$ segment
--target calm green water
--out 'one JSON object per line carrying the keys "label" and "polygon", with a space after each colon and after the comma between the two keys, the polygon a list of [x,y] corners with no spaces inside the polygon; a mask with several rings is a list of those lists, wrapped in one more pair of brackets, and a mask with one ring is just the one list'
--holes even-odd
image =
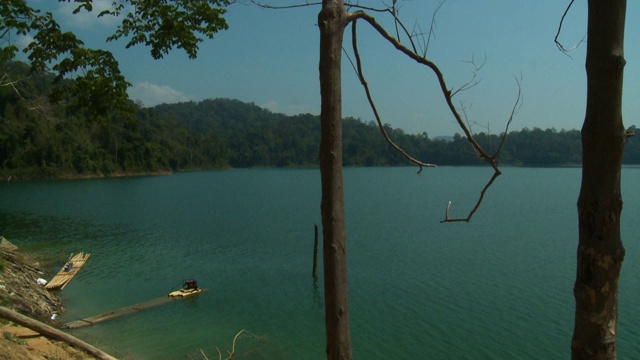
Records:
{"label": "calm green water", "polygon": [[[216,347],[229,350],[235,333],[245,328],[251,335],[240,340],[236,352],[245,355],[241,359],[320,359],[324,358],[323,281],[314,284],[311,275],[314,224],[321,224],[319,170],[235,170],[139,178],[11,183],[0,183],[0,233],[23,248],[44,254],[59,267],[72,252],[85,251],[93,253],[88,264],[63,292],[68,310],[62,321],[75,320],[165,295],[187,277],[195,277],[201,286],[211,289],[195,298],[174,302],[136,314],[75,331],[77,336],[126,357],[137,359],[180,359],[190,355],[199,358],[199,349],[217,359]],[[452,215],[465,216],[491,172],[484,168],[444,167],[415,174],[415,168],[380,168],[346,169],[345,178],[349,256],[349,291],[354,356],[359,359],[568,359],[573,317],[573,285],[577,239],[576,203],[580,181],[580,169],[537,169],[507,168],[488,193],[485,202],[471,223],[440,224],[447,201],[452,200]],[[640,314],[635,310],[640,291],[638,277],[640,257],[639,230],[640,196],[635,186],[640,178],[639,168],[623,169],[623,235],[627,251],[620,286],[619,358],[640,358]]]}

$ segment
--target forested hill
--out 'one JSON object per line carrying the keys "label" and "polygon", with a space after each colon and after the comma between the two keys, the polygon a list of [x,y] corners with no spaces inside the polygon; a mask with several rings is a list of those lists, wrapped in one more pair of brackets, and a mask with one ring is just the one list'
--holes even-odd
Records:
{"label": "forested hill", "polygon": [[48,98],[53,88],[50,74],[32,74],[26,64],[19,62],[0,63],[0,72],[4,75],[0,80],[0,114],[0,173],[3,178],[44,178],[108,176],[165,172],[181,170],[218,168],[228,166],[228,149],[222,140],[214,134],[206,135],[188,130],[174,122],[158,117],[152,109],[137,108],[133,120],[110,114],[97,118],[88,118],[83,108],[71,110],[60,104],[50,104]]}
{"label": "forested hill", "polygon": [[[160,105],[152,108],[138,107],[133,120],[107,114],[101,119],[87,118],[83,109],[71,111],[60,105],[50,105],[46,98],[52,88],[50,74],[31,75],[26,65],[18,62],[0,64],[0,68],[13,82],[13,86],[0,86],[0,172],[3,177],[44,178],[130,174],[236,167],[314,167],[318,165],[318,151],[320,139],[320,116],[308,114],[289,116],[274,113],[254,105],[231,99],[220,99]],[[509,132],[500,157],[500,164],[522,166],[554,166],[577,165],[581,162],[580,132],[576,130],[533,129]],[[408,165],[407,161],[387,144],[375,123],[346,117],[343,127],[344,162],[346,166],[395,166]],[[384,125],[391,138],[408,153],[421,160],[440,165],[476,165],[480,163],[465,138],[457,134],[449,139],[432,139],[426,133],[415,135]],[[640,141],[633,136],[627,144],[624,160],[625,164],[640,164]],[[501,137],[482,133],[475,136],[478,142],[489,149],[496,149]]]}
{"label": "forested hill", "polygon": [[[290,116],[276,114],[255,105],[231,99],[210,99],[205,101],[158,105],[154,109],[159,116],[176,122],[190,131],[206,133],[214,132],[224,140],[229,150],[229,163],[235,167],[270,166],[317,166],[317,151],[320,139],[320,117],[309,114]],[[581,139],[579,130],[539,129],[535,128],[509,132],[500,155],[500,164],[518,166],[573,166],[581,164]],[[365,123],[358,119],[346,118],[343,124],[344,143],[343,144],[345,166],[392,166],[409,164],[406,160],[386,143],[377,124],[372,121]],[[401,129],[395,129],[385,123],[384,128],[394,142],[416,158],[441,165],[476,165],[481,164],[465,137],[456,134],[448,139],[440,138],[431,139],[427,134],[407,134]],[[624,164],[640,164],[640,139],[631,136],[625,150]],[[480,133],[475,135],[477,141],[493,153],[501,140],[501,135]]]}
{"label": "forested hill", "polygon": [[283,114],[275,113],[255,105],[242,102],[240,100],[228,99],[207,99],[199,102],[186,102],[170,104],[162,104],[154,107],[158,114],[165,118],[176,121],[187,129],[194,132],[205,133],[215,132],[224,138],[230,134],[241,132],[247,129],[257,128],[263,125],[286,120],[287,116]]}

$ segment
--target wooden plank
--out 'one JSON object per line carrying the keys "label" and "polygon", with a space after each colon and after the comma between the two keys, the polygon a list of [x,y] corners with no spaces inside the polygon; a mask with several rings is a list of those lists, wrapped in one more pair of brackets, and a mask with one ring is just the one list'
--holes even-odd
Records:
{"label": "wooden plank", "polygon": [[[101,322],[115,318],[135,313],[173,301],[184,298],[186,297],[174,297],[165,296],[154,299],[129,306],[105,313],[75,321],[64,324],[62,328],[75,329],[92,325]],[[207,289],[203,289],[205,292]]]}
{"label": "wooden plank", "polygon": [[142,311],[149,308],[161,305],[176,299],[166,296],[136,304],[98,315],[65,324],[63,327],[71,329],[79,328],[92,325],[101,322],[126,315]]}

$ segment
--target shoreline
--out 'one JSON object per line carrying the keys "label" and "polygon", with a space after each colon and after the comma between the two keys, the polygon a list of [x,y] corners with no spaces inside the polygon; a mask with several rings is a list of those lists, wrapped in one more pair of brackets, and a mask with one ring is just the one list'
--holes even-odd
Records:
{"label": "shoreline", "polygon": [[[0,306],[57,329],[62,325],[56,318],[65,311],[62,301],[55,293],[51,293],[42,286],[38,284],[37,280],[48,276],[42,268],[39,261],[30,254],[23,253],[14,245],[0,235]],[[4,318],[0,318],[0,353],[11,354],[11,359],[25,360],[30,359],[61,359],[65,358],[82,359],[94,359],[95,357],[62,341],[52,340],[28,328],[14,323]]]}
{"label": "shoreline", "polygon": [[176,173],[168,170],[163,170],[161,171],[135,172],[116,172],[108,174],[98,174],[94,173],[90,174],[81,174],[63,173],[53,176],[40,176],[32,174],[26,175],[18,175],[14,174],[8,175],[4,174],[3,177],[5,182],[38,181],[72,180],[104,179],[115,178],[136,177],[172,175]]}

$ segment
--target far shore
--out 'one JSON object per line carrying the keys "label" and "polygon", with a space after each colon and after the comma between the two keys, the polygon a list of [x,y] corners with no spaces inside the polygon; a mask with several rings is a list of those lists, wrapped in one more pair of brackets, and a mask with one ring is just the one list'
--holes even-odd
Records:
{"label": "far shore", "polygon": [[21,175],[5,175],[3,176],[6,182],[17,181],[27,181],[50,180],[72,180],[95,179],[118,178],[134,177],[157,176],[172,175],[174,172],[166,170],[160,171],[138,172],[116,172],[108,174],[100,174],[96,173],[88,174],[79,174],[65,173],[52,176]]}

